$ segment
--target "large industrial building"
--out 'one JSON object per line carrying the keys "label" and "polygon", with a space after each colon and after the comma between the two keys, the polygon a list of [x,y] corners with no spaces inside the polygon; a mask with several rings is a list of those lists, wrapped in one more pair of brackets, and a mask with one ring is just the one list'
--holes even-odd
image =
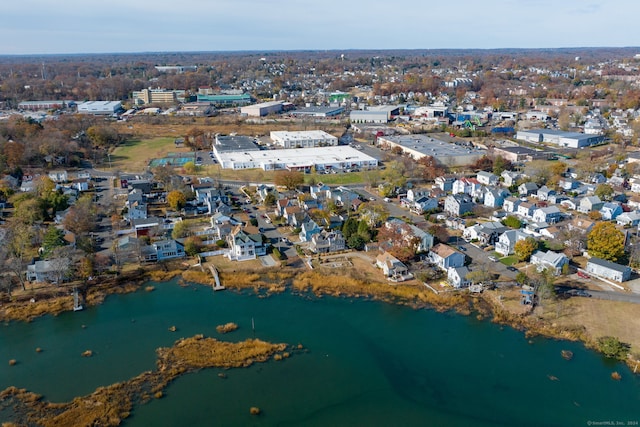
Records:
{"label": "large industrial building", "polygon": [[46,100],[42,101],[23,101],[18,104],[18,108],[22,110],[27,110],[36,111],[45,110],[62,109],[68,107],[72,107],[76,105],[75,101],[66,100]]}
{"label": "large industrial building", "polygon": [[378,138],[378,145],[384,148],[391,149],[397,147],[401,148],[403,152],[409,154],[416,160],[428,156],[433,157],[441,164],[447,166],[463,166],[471,164],[475,162],[486,154],[486,150],[475,147],[467,143],[450,143],[422,134],[417,135],[395,136],[382,136]]}
{"label": "large industrial building", "polygon": [[238,170],[260,168],[266,171],[279,170],[295,170],[310,172],[313,167],[318,171],[365,169],[377,167],[378,160],[361,152],[349,146],[336,146],[332,147],[323,147],[296,149],[262,150],[216,151],[216,157],[222,168]]}
{"label": "large industrial building", "polygon": [[233,107],[242,106],[250,104],[254,101],[250,94],[243,93],[239,94],[214,94],[203,91],[205,93],[197,93],[197,102],[208,102],[217,107]]}
{"label": "large industrial building", "polygon": [[309,117],[324,118],[333,117],[338,115],[344,112],[344,107],[339,106],[335,107],[312,106],[298,109],[289,113],[290,114],[297,117]]}
{"label": "large industrial building", "polygon": [[519,131],[517,132],[516,139],[528,142],[539,143],[547,143],[556,145],[560,147],[571,148],[580,148],[598,144],[604,141],[604,136],[598,135],[590,135],[574,132],[567,132],[558,130],[544,129],[531,129],[533,130]]}
{"label": "large industrial building", "polygon": [[386,123],[399,114],[399,106],[384,106],[374,106],[370,107],[366,110],[353,110],[350,114],[350,121],[353,123]]}
{"label": "large industrial building", "polygon": [[265,116],[271,114],[275,114],[279,113],[283,111],[283,101],[270,101],[266,102],[242,107],[240,111],[242,115],[257,117]]}
{"label": "large industrial building", "polygon": [[320,130],[314,130],[310,131],[274,131],[270,132],[270,137],[274,144],[286,148],[307,148],[323,146],[334,146],[338,145],[338,138]]}
{"label": "large industrial building", "polygon": [[185,98],[185,90],[150,89],[144,89],[140,91],[132,91],[132,98],[135,105],[160,104],[173,104],[179,102],[184,102]]}
{"label": "large industrial building", "polygon": [[78,113],[82,114],[105,115],[111,115],[123,110],[122,105],[120,101],[87,101],[78,105]]}
{"label": "large industrial building", "polygon": [[250,151],[259,151],[260,147],[255,143],[255,139],[249,136],[235,135],[216,135],[212,149],[217,157],[219,153],[243,151],[243,152]]}

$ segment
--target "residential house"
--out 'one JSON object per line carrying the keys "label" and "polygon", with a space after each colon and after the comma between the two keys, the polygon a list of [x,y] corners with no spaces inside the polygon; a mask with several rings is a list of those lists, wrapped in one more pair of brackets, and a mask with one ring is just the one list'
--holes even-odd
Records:
{"label": "residential house", "polygon": [[56,171],[51,171],[48,173],[48,177],[55,183],[64,183],[68,181],[68,174],[66,170],[54,170]]}
{"label": "residential house", "polygon": [[598,196],[587,196],[580,199],[580,203],[577,210],[580,212],[585,213],[598,210],[599,211],[602,207],[604,203],[600,199]]}
{"label": "residential house", "polygon": [[622,207],[616,203],[608,202],[603,204],[602,208],[599,211],[602,217],[602,220],[615,220],[619,215],[623,213]]}
{"label": "residential house", "polygon": [[495,251],[504,256],[507,256],[513,253],[515,245],[518,241],[526,239],[528,235],[519,230],[509,230],[500,235],[495,245]]}
{"label": "residential house", "polygon": [[503,180],[503,185],[507,187],[510,187],[516,184],[518,180],[522,178],[522,175],[516,172],[506,170],[501,173],[501,177]]}
{"label": "residential house", "polygon": [[545,252],[543,251],[536,251],[531,255],[530,262],[531,264],[536,265],[539,272],[547,269],[551,271],[556,275],[561,274],[564,266],[569,264],[569,259],[563,254],[550,251]]}
{"label": "residential house", "polygon": [[516,213],[521,216],[527,218],[531,218],[536,208],[535,204],[528,202],[521,202],[518,206],[517,212]]}
{"label": "residential house", "polygon": [[293,206],[293,201],[288,199],[289,198],[283,198],[285,199],[280,199],[276,201],[276,204],[274,210],[274,215],[277,217],[284,217],[285,213],[285,209],[288,207]]}
{"label": "residential house", "polygon": [[142,247],[140,249],[142,260],[147,262],[162,261],[178,258],[181,258],[185,256],[184,245],[172,239],[168,239],[154,242],[150,245]]}
{"label": "residential house", "polygon": [[455,182],[455,178],[451,177],[440,176],[435,179],[435,185],[443,191],[448,193],[452,191],[453,187],[453,183]]}
{"label": "residential house", "polygon": [[460,267],[450,267],[447,271],[447,280],[450,285],[457,289],[468,286],[471,282],[465,277],[469,274],[469,270],[464,266]]}
{"label": "residential house", "polygon": [[508,198],[504,199],[503,205],[503,209],[505,212],[512,213],[517,213],[518,207],[522,201],[520,199],[513,197],[506,197]]}
{"label": "residential house", "polygon": [[308,249],[315,253],[327,253],[341,251],[346,248],[346,243],[341,231],[327,231],[323,230],[319,233],[315,234],[311,237],[311,242]]}
{"label": "residential house", "polygon": [[236,220],[232,217],[225,214],[221,212],[217,212],[212,215],[210,220],[211,224],[211,227],[214,231],[213,236],[218,240],[225,240],[235,227],[241,224],[241,222]]}
{"label": "residential house", "polygon": [[520,184],[518,187],[518,191],[519,195],[524,196],[528,196],[534,194],[538,191],[538,185],[532,182],[527,182]]}
{"label": "residential house", "polygon": [[414,214],[420,215],[426,212],[434,210],[438,208],[438,200],[435,198],[431,198],[426,196],[422,196],[417,199],[409,203],[408,207]]}
{"label": "residential house", "polygon": [[579,201],[576,199],[568,199],[568,198],[561,201],[560,200],[560,205],[564,207],[569,210],[576,210],[579,205]]}
{"label": "residential house", "polygon": [[464,266],[465,258],[464,254],[453,249],[452,247],[440,243],[431,248],[428,254],[429,261],[437,266],[446,272],[451,267],[460,267]]}
{"label": "residential house", "polygon": [[578,230],[586,234],[588,234],[594,226],[595,222],[587,219],[581,218],[575,218],[566,226],[571,230]]}
{"label": "residential house", "polygon": [[629,179],[630,189],[630,191],[636,193],[640,193],[640,177],[638,176],[634,176],[633,178]]}
{"label": "residential house", "polygon": [[547,197],[547,201],[551,204],[561,204],[564,200],[568,200],[568,197],[567,197],[563,195],[557,194],[554,192],[549,194]]}
{"label": "residential house", "polygon": [[502,207],[504,203],[505,198],[511,194],[509,192],[503,189],[486,189],[484,197],[484,205],[489,207],[496,208]]}
{"label": "residential house", "polygon": [[257,247],[261,247],[264,253],[266,251],[264,246],[262,243],[262,235],[251,235],[244,231],[241,226],[237,226],[227,237],[227,241],[229,249],[227,255],[231,261],[242,261],[256,259],[258,254]]}
{"label": "residential house", "polygon": [[156,217],[149,217],[145,218],[131,219],[131,224],[136,234],[136,237],[149,236],[157,234],[157,232],[163,228],[163,222],[160,218]]}
{"label": "residential house", "polygon": [[492,245],[499,236],[509,228],[498,222],[485,222],[487,223],[478,224],[466,228],[463,232],[463,239],[470,241],[478,241],[484,244]]}
{"label": "residential house", "polygon": [[545,185],[538,189],[537,193],[536,194],[538,200],[543,201],[548,201],[550,196],[555,195],[557,191],[550,189]]}
{"label": "residential house", "polygon": [[617,216],[616,221],[618,225],[629,226],[637,227],[640,223],[640,211],[632,211],[630,212],[624,212]]}
{"label": "residential house", "polygon": [[317,200],[325,200],[327,196],[327,193],[330,189],[330,187],[326,185],[322,184],[318,184],[310,187],[310,193],[311,197]]}
{"label": "residential house", "polygon": [[539,208],[535,209],[532,216],[533,221],[540,223],[545,223],[552,224],[560,221],[562,214],[558,207],[554,206],[548,206],[550,207]]}
{"label": "residential house", "polygon": [[360,196],[358,194],[346,188],[342,187],[339,187],[335,189],[331,189],[327,190],[327,198],[333,200],[336,205],[342,207],[350,207],[352,200],[356,199]]}
{"label": "residential house", "polygon": [[475,204],[473,202],[469,196],[465,194],[456,194],[454,195],[450,195],[445,198],[444,207],[444,211],[452,215],[460,216],[468,212],[471,212]]}
{"label": "residential house", "polygon": [[405,199],[409,201],[409,202],[413,202],[422,197],[428,197],[429,195],[429,190],[423,189],[421,190],[417,189],[411,188],[407,190],[406,197]]}
{"label": "residential house", "polygon": [[499,178],[495,175],[493,173],[484,171],[481,171],[477,173],[476,179],[480,184],[488,186],[494,186],[498,184],[499,180]]}
{"label": "residential house", "polygon": [[552,227],[547,227],[540,230],[540,234],[545,237],[551,239],[559,239],[562,234],[562,230],[559,227],[555,226],[550,226]]}
{"label": "residential house", "polygon": [[385,222],[384,227],[393,230],[397,233],[401,234],[408,244],[415,239],[416,243],[415,249],[417,253],[425,252],[432,248],[434,244],[434,237],[429,233],[416,226],[409,224],[398,218],[390,218]]}
{"label": "residential house", "polygon": [[301,224],[301,230],[299,234],[299,238],[301,242],[310,242],[313,236],[322,232],[322,228],[314,221],[311,219]]}
{"label": "residential house", "polygon": [[625,178],[623,176],[619,175],[613,175],[607,180],[607,184],[608,184],[615,188],[620,188],[624,187],[625,182]]}
{"label": "residential house", "polygon": [[477,197],[479,195],[483,185],[479,183],[477,179],[471,178],[459,178],[453,183],[452,190],[452,194],[466,194],[473,197]]}
{"label": "residential house", "polygon": [[576,179],[568,178],[564,178],[559,180],[558,185],[562,190],[569,192],[576,189],[580,186],[580,182],[575,180]]}
{"label": "residential house", "polygon": [[377,267],[382,269],[383,273],[386,277],[394,277],[406,275],[408,273],[408,269],[406,265],[400,261],[388,252],[384,252],[376,257],[376,263]]}
{"label": "residential house", "polygon": [[[27,264],[26,278],[28,281],[32,281],[46,283],[59,283],[65,279],[65,271],[69,264],[69,260],[65,258],[66,259],[46,260],[41,260],[35,261],[28,265]],[[56,265],[59,263],[66,263],[66,269],[64,264],[60,265]]]}
{"label": "residential house", "polygon": [[590,182],[593,184],[601,184],[607,182],[607,178],[601,173],[594,173],[590,178]]}
{"label": "residential house", "polygon": [[612,280],[618,282],[623,282],[629,280],[631,276],[631,269],[629,266],[625,266],[609,261],[594,257],[591,257],[587,263],[586,270],[588,273],[597,277]]}

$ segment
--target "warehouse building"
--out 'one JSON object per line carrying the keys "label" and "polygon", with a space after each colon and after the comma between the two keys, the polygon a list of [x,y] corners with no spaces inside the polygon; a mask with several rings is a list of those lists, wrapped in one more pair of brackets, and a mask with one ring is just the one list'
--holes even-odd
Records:
{"label": "warehouse building", "polygon": [[327,118],[336,116],[344,112],[344,107],[332,107],[312,106],[298,109],[289,113],[290,114],[297,117],[306,117]]}
{"label": "warehouse building", "polygon": [[486,154],[486,150],[475,147],[469,143],[449,143],[426,135],[418,134],[417,135],[395,136],[384,136],[378,137],[377,144],[384,149],[391,149],[397,147],[401,148],[403,152],[410,155],[416,160],[428,156],[433,157],[440,163],[446,166],[464,166],[474,163]]}
{"label": "warehouse building", "polygon": [[250,94],[243,93],[239,94],[213,94],[206,91],[197,94],[197,102],[207,102],[219,108],[243,106],[250,104],[254,101]]}
{"label": "warehouse building", "polygon": [[538,151],[530,149],[525,147],[515,146],[510,146],[506,147],[494,147],[493,149],[495,156],[500,156],[509,161],[514,162],[528,161],[538,159],[542,159],[546,160],[550,158],[551,153],[544,151]]}
{"label": "warehouse building", "polygon": [[598,135],[588,135],[576,132],[567,132],[558,130],[544,129],[531,129],[533,130],[518,131],[516,137],[519,140],[536,143],[547,143],[556,145],[560,147],[571,148],[580,148],[598,144],[604,141],[604,136]]}
{"label": "warehouse building", "polygon": [[386,123],[399,114],[399,106],[374,106],[369,108],[366,110],[357,110],[351,111],[350,116],[351,123]]}
{"label": "warehouse building", "polygon": [[61,109],[69,107],[73,107],[76,105],[75,101],[66,100],[47,100],[43,101],[24,101],[19,103],[17,107],[21,110],[39,111],[44,110],[48,110]]}
{"label": "warehouse building", "polygon": [[255,143],[255,139],[249,136],[235,135],[216,135],[212,148],[217,158],[219,153],[232,152],[238,152],[259,151],[260,147]]}
{"label": "warehouse building", "polygon": [[313,130],[311,131],[298,131],[294,132],[286,131],[274,131],[270,132],[270,137],[274,144],[286,148],[306,148],[326,146],[338,146],[338,138],[320,130]]}
{"label": "warehouse building", "polygon": [[323,147],[296,149],[266,150],[245,151],[247,150],[217,152],[216,156],[222,168],[235,170],[260,168],[266,171],[281,170],[297,170],[309,173],[313,167],[318,171],[342,171],[374,168],[378,166],[378,160],[361,152],[349,146],[334,146],[332,147]]}
{"label": "warehouse building", "polygon": [[78,113],[82,114],[105,115],[110,115],[115,114],[124,110],[120,101],[87,101],[78,105]]}
{"label": "warehouse building", "polygon": [[240,111],[242,115],[256,117],[261,117],[266,116],[270,114],[275,114],[279,113],[283,111],[283,101],[271,101],[242,107]]}

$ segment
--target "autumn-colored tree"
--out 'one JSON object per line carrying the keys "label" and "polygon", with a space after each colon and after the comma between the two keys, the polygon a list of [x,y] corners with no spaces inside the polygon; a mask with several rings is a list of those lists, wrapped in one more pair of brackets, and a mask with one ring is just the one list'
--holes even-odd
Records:
{"label": "autumn-colored tree", "polygon": [[73,206],[69,210],[63,220],[63,224],[66,229],[78,235],[86,234],[95,229],[96,223],[96,209],[91,196],[86,195],[79,198]]}
{"label": "autumn-colored tree", "polygon": [[294,190],[304,182],[304,177],[302,172],[296,171],[276,171],[274,178],[274,182],[276,185],[285,187],[288,190]]}
{"label": "autumn-colored tree", "polygon": [[500,176],[501,173],[506,170],[511,170],[513,167],[512,162],[504,158],[501,156],[497,156],[493,161],[493,168],[492,170],[495,175]]}
{"label": "autumn-colored tree", "polygon": [[412,237],[412,233],[408,224],[402,223],[394,223],[392,224],[387,224],[380,228],[378,235],[378,241],[385,244],[388,252],[402,262],[406,262],[415,258],[416,253],[419,241],[416,237]]}
{"label": "autumn-colored tree", "polygon": [[538,247],[538,242],[534,239],[530,237],[519,241],[515,243],[514,248],[514,253],[520,261],[528,261],[533,253]]}
{"label": "autumn-colored tree", "polygon": [[181,209],[185,206],[186,202],[186,196],[182,191],[178,190],[173,190],[167,194],[167,202],[172,209],[177,211]]}
{"label": "autumn-colored tree", "polygon": [[614,193],[614,191],[611,185],[602,183],[604,184],[599,184],[594,192],[594,195],[598,196],[601,200],[610,200]]}
{"label": "autumn-colored tree", "polygon": [[623,232],[617,229],[613,223],[607,222],[600,222],[595,225],[587,237],[588,252],[591,256],[615,262],[624,256],[624,249],[625,237]]}
{"label": "autumn-colored tree", "polygon": [[203,246],[202,239],[198,236],[191,236],[185,239],[184,244],[185,253],[190,256],[194,256],[199,253]]}
{"label": "autumn-colored tree", "polygon": [[475,170],[492,171],[494,166],[494,161],[489,157],[485,155],[476,161],[471,167]]}
{"label": "autumn-colored tree", "polygon": [[594,221],[598,221],[602,219],[602,214],[598,211],[590,211],[588,214],[589,218]]}
{"label": "autumn-colored tree", "polygon": [[421,157],[417,162],[420,168],[421,175],[424,180],[429,181],[433,181],[437,177],[443,175],[446,171],[445,167],[441,166],[434,157],[430,156]]}
{"label": "autumn-colored tree", "polygon": [[440,225],[435,224],[430,227],[429,227],[428,231],[436,240],[437,238],[437,242],[446,244],[449,240],[450,236],[449,233],[446,228]]}

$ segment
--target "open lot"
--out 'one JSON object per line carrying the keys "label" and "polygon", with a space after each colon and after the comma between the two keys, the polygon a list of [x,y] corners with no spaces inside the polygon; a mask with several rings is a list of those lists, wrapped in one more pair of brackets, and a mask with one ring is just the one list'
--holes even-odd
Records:
{"label": "open lot", "polygon": [[133,139],[129,140],[115,148],[111,154],[111,166],[116,169],[129,172],[137,172],[144,171],[151,160],[164,157],[167,153],[174,152],[182,152],[189,153],[188,149],[184,147],[177,147],[174,143],[175,138],[171,137],[159,137],[148,139]]}

